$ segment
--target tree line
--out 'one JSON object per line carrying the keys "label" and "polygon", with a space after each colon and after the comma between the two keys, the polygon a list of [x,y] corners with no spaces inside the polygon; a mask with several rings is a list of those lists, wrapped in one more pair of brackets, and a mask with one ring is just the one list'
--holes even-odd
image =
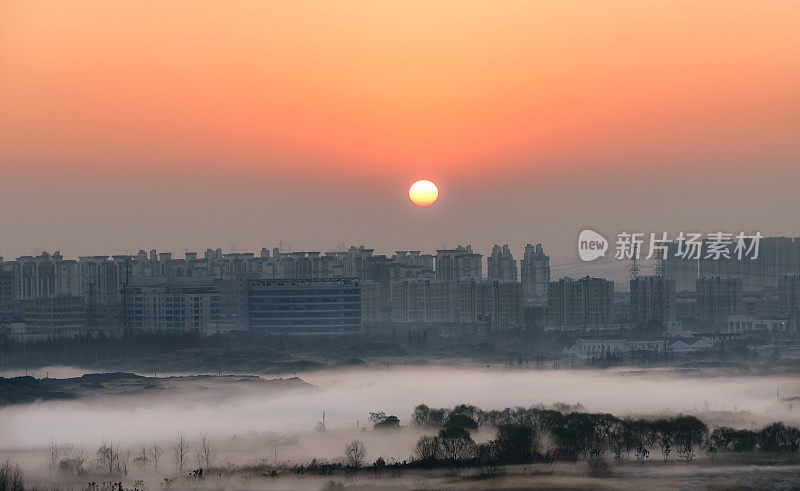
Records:
{"label": "tree line", "polygon": [[91,366],[103,361],[136,358],[168,353],[178,350],[204,347],[209,345],[210,338],[205,338],[198,332],[178,332],[174,333],[160,331],[148,333],[131,333],[118,336],[111,336],[102,332],[94,334],[87,333],[68,337],[53,337],[32,341],[22,342],[7,336],[0,336],[0,364],[11,367],[35,367],[61,364]]}
{"label": "tree line", "polygon": [[[267,355],[275,355],[280,352],[290,350],[326,349],[349,346],[354,342],[349,338],[307,337],[244,331],[236,331],[209,335],[205,335],[199,331],[163,331],[133,331],[122,333],[107,333],[103,331],[65,336],[52,336],[42,339],[22,341],[9,335],[0,333],[0,366],[11,368],[35,368],[44,366],[61,365],[93,366],[102,363],[172,354],[181,350],[204,349],[218,350],[247,348],[256,349]],[[209,365],[206,369],[213,370],[221,367]]]}
{"label": "tree line", "polygon": [[[775,422],[759,430],[740,430],[727,427],[719,427],[710,432],[706,424],[694,416],[680,415],[671,418],[643,419],[620,418],[608,413],[590,413],[565,407],[555,408],[536,407],[485,411],[471,405],[462,404],[451,409],[433,408],[420,404],[414,408],[410,423],[418,428],[437,429],[437,434],[419,438],[414,450],[416,462],[430,465],[467,463],[476,464],[507,464],[583,458],[590,462],[612,457],[617,461],[630,460],[647,461],[655,450],[659,453],[665,462],[674,454],[688,462],[695,458],[698,451],[705,451],[712,456],[724,453],[756,452],[797,454],[800,449],[800,429]],[[496,437],[488,442],[476,445],[471,436],[471,432],[481,427],[495,429]]]}

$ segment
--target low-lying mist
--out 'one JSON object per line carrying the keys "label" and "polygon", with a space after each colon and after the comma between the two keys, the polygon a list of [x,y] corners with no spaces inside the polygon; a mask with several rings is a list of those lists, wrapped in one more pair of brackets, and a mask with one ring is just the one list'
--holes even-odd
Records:
{"label": "low-lying mist", "polygon": [[[213,377],[196,389],[168,394],[106,396],[8,406],[0,409],[0,457],[44,466],[44,450],[51,441],[74,444],[92,455],[103,441],[113,441],[133,451],[158,439],[167,450],[180,431],[193,443],[205,432],[217,449],[219,462],[243,462],[263,458],[299,462],[315,458],[332,459],[341,457],[346,443],[356,437],[366,442],[369,458],[406,459],[420,433],[410,429],[399,432],[371,432],[370,411],[397,415],[406,426],[413,407],[421,402],[433,407],[451,407],[463,402],[487,409],[559,403],[581,404],[591,412],[609,412],[619,416],[653,416],[666,413],[690,413],[702,418],[709,426],[720,423],[750,428],[778,420],[797,425],[800,408],[792,408],[791,399],[800,395],[800,380],[790,376],[723,376],[683,375],[655,370],[554,371],[508,370],[499,368],[415,367],[391,366],[305,373],[296,375],[317,387],[272,392],[256,389],[231,391],[214,385]],[[50,376],[79,376],[85,371],[55,367],[46,369]],[[322,420],[325,412],[325,433],[314,430]],[[45,368],[35,374],[44,376]]]}

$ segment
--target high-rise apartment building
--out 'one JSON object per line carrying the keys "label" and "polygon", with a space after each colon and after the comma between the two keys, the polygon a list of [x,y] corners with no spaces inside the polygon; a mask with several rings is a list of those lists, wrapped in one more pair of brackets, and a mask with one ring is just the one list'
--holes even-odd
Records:
{"label": "high-rise apartment building", "polygon": [[696,295],[697,300],[696,315],[699,320],[713,326],[726,326],[729,316],[743,314],[742,279],[716,275],[714,276],[706,276],[697,280]]}
{"label": "high-rise apartment building", "polygon": [[792,273],[784,276],[779,282],[778,291],[780,306],[780,312],[790,320],[791,327],[795,332],[800,331],[800,274]]}
{"label": "high-rise apartment building", "polygon": [[547,330],[600,330],[614,328],[614,282],[601,278],[595,278],[587,276],[577,280],[567,277],[549,283],[547,307]]}
{"label": "high-rise apartment building", "polygon": [[516,282],[518,277],[517,270],[517,262],[510,251],[508,244],[501,246],[495,244],[492,248],[491,254],[487,259],[487,278],[490,280],[510,282]]}
{"label": "high-rise apartment building", "polygon": [[694,292],[696,289],[696,281],[699,276],[699,261],[695,258],[688,255],[678,254],[679,249],[678,243],[669,243],[666,256],[663,261],[663,276],[667,279],[675,282],[675,288],[676,292]]}
{"label": "high-rise apartment building", "polygon": [[13,321],[17,313],[15,300],[14,287],[14,272],[10,269],[6,269],[1,257],[0,260],[0,323],[4,323]]}
{"label": "high-rise apartment building", "polygon": [[221,307],[219,281],[211,277],[189,277],[170,279],[163,277],[134,279],[128,289],[129,301],[129,327],[139,330],[152,331],[198,331],[210,333],[219,331],[221,319]]}
{"label": "high-rise apartment building", "polygon": [[545,254],[541,244],[532,245],[528,243],[525,248],[524,255],[521,262],[521,279],[524,296],[526,301],[531,301],[539,299],[545,300],[547,296],[550,280],[550,273],[549,256]]}
{"label": "high-rise apartment building", "polygon": [[393,282],[391,292],[391,322],[428,324],[441,323],[465,325],[474,325],[483,320],[487,320],[491,329],[504,329],[522,326],[523,321],[521,284],[517,282],[475,280],[461,281],[427,280],[406,279],[406,280]]}
{"label": "high-rise apartment building", "polygon": [[19,301],[30,300],[47,297],[55,295],[55,266],[51,255],[45,252],[40,255],[35,257],[31,256],[23,256],[18,258],[12,263],[10,267],[13,272],[15,284],[15,298]]}
{"label": "high-rise apartment building", "polygon": [[675,281],[667,278],[656,276],[640,276],[630,280],[630,311],[632,324],[640,326],[654,321],[664,325],[668,322],[676,319],[675,288]]}
{"label": "high-rise apartment building", "polygon": [[708,241],[704,241],[703,254],[699,262],[699,277],[714,276],[724,276],[730,278],[737,278],[741,280],[741,291],[746,292],[759,293],[766,287],[777,287],[780,279],[787,274],[800,272],[798,260],[798,252],[800,245],[800,240],[787,237],[764,237],[759,240],[757,257],[753,259],[745,254],[740,260],[734,250],[736,239],[727,249],[727,256],[716,257],[707,253]]}
{"label": "high-rise apartment building", "polygon": [[478,280],[482,279],[482,254],[474,253],[470,245],[464,246],[459,245],[456,249],[437,250],[435,258],[436,274],[436,279],[445,281],[462,280]]}

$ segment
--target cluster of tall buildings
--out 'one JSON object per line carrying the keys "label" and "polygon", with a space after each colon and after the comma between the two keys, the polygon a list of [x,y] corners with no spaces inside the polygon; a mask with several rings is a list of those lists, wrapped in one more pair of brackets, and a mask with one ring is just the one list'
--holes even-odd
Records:
{"label": "cluster of tall buildings", "polygon": [[674,328],[679,332],[690,329],[741,334],[758,331],[774,333],[797,329],[800,316],[800,239],[783,237],[765,237],[760,240],[758,256],[738,258],[734,253],[714,259],[703,252],[699,258],[685,258],[675,253],[678,245],[670,244],[667,254],[654,275],[642,276],[632,270],[628,295],[615,292],[613,282],[600,278],[563,279],[550,284],[546,329],[556,330],[606,330],[642,328],[644,332],[661,333]]}
{"label": "cluster of tall buildings", "polygon": [[258,253],[224,253],[218,249],[176,257],[169,253],[139,251],[136,255],[92,256],[67,259],[57,252],[0,261],[0,324],[72,331],[101,329],[230,331],[237,330],[299,334],[331,334],[356,333],[381,325],[471,326],[475,332],[520,328],[524,329],[588,332],[641,328],[652,334],[688,326],[700,329],[736,332],[795,329],[800,312],[800,240],[781,237],[762,238],[758,258],[685,259],[670,251],[653,276],[631,274],[628,292],[616,291],[614,280],[587,276],[575,279],[566,277],[550,281],[550,258],[539,244],[528,244],[518,262],[507,245],[495,245],[486,257],[468,245],[426,253],[406,250],[384,255],[362,246],[334,252],[262,250]]}
{"label": "cluster of tall buildings", "polygon": [[[467,245],[426,254],[419,251],[399,251],[385,256],[362,246],[334,252],[262,250],[258,253],[230,253],[209,249],[201,256],[189,251],[182,258],[158,251],[139,251],[137,255],[87,256],[67,260],[59,252],[20,257],[11,261],[0,260],[0,323],[69,331],[84,329],[199,330],[210,332],[245,330],[299,334],[359,332],[364,324],[395,323],[451,323],[480,324],[489,328],[521,327],[523,320],[524,295],[542,301],[549,273],[549,259],[538,244],[530,259],[523,259],[523,280],[527,280],[528,290],[517,279],[517,263],[506,246],[496,246],[488,260],[488,276],[484,277],[483,256]],[[534,272],[535,277],[526,277],[527,270]]]}

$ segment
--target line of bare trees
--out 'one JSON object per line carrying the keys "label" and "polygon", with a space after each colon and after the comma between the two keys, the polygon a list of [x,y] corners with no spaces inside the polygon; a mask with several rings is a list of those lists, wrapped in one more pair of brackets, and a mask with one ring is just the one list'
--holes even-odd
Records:
{"label": "line of bare trees", "polygon": [[[96,451],[93,458],[89,459],[85,450],[70,443],[59,443],[52,439],[47,449],[48,464],[51,474],[57,472],[67,472],[80,475],[90,472],[119,476],[129,474],[131,464],[142,470],[151,465],[156,473],[166,451],[160,440],[155,439],[150,443],[140,445],[134,454],[131,449],[122,449],[119,443],[109,440],[103,441]],[[169,447],[177,471],[182,474],[190,463],[192,454],[199,469],[208,469],[214,465],[215,451],[211,441],[205,432],[201,433],[193,454],[189,441],[181,431]]]}

